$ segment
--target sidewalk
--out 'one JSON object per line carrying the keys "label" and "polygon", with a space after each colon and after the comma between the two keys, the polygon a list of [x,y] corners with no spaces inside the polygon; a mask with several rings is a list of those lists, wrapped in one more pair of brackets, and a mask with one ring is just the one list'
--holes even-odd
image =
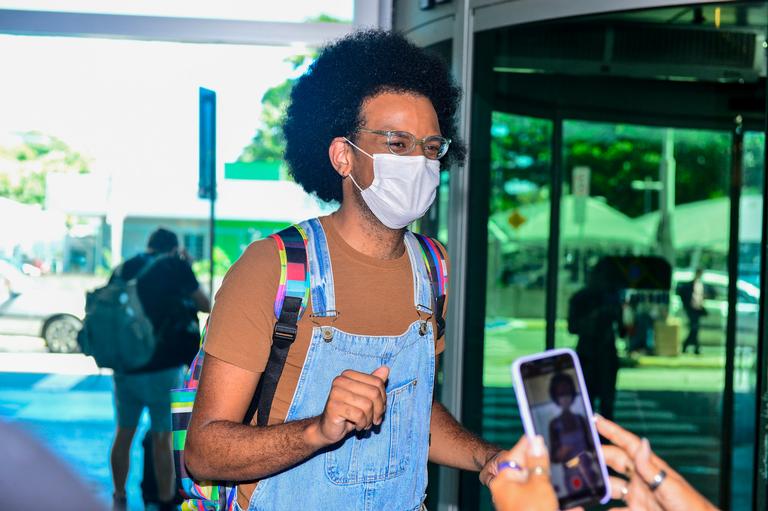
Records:
{"label": "sidewalk", "polygon": [[[27,352],[23,353],[0,353],[0,418],[17,424],[37,438],[72,467],[106,505],[111,505],[112,484],[109,463],[109,454],[115,426],[113,407],[111,371],[99,370],[90,358],[80,355],[67,355],[44,353]],[[144,417],[135,438],[131,456],[131,469],[128,480],[129,510],[143,511],[139,484],[144,460],[140,442],[149,421]]]}

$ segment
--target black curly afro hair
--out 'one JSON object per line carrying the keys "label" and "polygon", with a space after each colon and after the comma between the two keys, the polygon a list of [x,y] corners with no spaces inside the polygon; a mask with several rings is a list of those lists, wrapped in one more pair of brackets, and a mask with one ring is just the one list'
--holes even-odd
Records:
{"label": "black curly afro hair", "polygon": [[341,178],[329,161],[328,148],[333,138],[341,136],[352,137],[357,128],[362,126],[361,110],[364,101],[384,92],[398,92],[422,95],[430,100],[436,112],[442,135],[453,140],[450,149],[440,162],[443,167],[463,162],[466,150],[458,137],[455,115],[460,101],[461,91],[454,83],[447,67],[440,58],[418,47],[397,33],[375,29],[355,32],[323,48],[306,73],[297,80],[292,90],[283,128],[286,142],[285,159],[295,180],[309,193],[315,193],[321,200],[342,202]]}
{"label": "black curly afro hair", "polygon": [[[549,390],[549,395],[553,402],[557,403],[559,395],[569,394],[572,399],[574,399],[577,393],[576,387],[572,377],[564,373],[557,373],[550,379]],[[563,387],[567,392],[562,392]]]}

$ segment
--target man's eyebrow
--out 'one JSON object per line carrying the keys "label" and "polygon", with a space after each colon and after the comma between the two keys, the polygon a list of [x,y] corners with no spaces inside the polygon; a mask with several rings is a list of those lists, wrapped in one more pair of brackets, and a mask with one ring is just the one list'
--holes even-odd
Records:
{"label": "man's eyebrow", "polygon": [[[384,127],[380,128],[372,128],[370,129],[375,129],[379,131],[396,131],[405,132],[413,134],[413,133],[407,130],[394,127],[390,125],[384,125]],[[439,136],[443,136],[439,130],[439,129],[433,133],[427,134],[426,137]],[[415,133],[414,136],[416,136]]]}

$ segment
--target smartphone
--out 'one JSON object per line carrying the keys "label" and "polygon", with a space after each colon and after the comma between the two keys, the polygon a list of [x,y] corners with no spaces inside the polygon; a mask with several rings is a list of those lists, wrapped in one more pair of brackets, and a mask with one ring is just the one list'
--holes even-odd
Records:
{"label": "smartphone", "polygon": [[577,354],[569,349],[555,349],[517,359],[512,366],[513,381],[525,432],[530,437],[541,434],[549,451],[551,466],[551,479],[561,509],[606,502],[610,499],[609,479],[597,432],[594,425],[592,410]]}

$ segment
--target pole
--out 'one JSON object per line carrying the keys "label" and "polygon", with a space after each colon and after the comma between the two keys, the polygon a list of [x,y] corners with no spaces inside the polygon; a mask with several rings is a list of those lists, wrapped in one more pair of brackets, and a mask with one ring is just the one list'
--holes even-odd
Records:
{"label": "pole", "polygon": [[215,236],[215,205],[216,197],[215,192],[210,195],[210,213],[209,236],[209,258],[210,262],[209,269],[209,303],[213,304],[214,286],[214,258]]}
{"label": "pole", "polygon": [[216,92],[200,86],[199,91],[199,173],[198,198],[209,199],[210,203],[209,245],[209,299],[213,302],[214,285],[215,216],[216,186]]}

